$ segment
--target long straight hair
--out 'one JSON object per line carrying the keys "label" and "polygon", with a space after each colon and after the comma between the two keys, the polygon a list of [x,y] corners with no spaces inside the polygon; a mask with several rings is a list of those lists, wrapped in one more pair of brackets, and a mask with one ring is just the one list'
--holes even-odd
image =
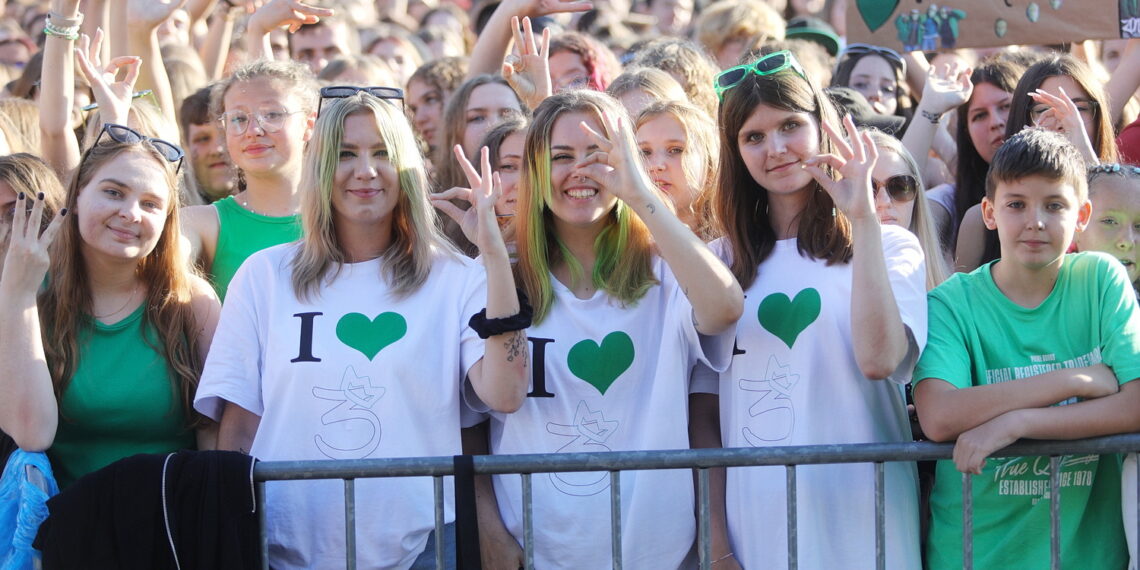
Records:
{"label": "long straight hair", "polygon": [[[603,114],[629,119],[618,102],[604,93],[582,89],[565,91],[548,98],[537,107],[524,144],[524,160],[519,182],[518,205],[516,216],[519,261],[515,269],[523,288],[533,303],[535,323],[541,322],[549,312],[554,300],[550,269],[560,262],[567,263],[575,280],[583,278],[584,270],[556,233],[549,204],[552,198],[551,161],[551,135],[555,122],[562,116],[572,113],[587,113],[596,117],[610,140],[622,135],[610,131]],[[597,257],[589,279],[596,287],[627,305],[635,305],[657,281],[652,272],[651,261],[653,251],[652,238],[648,228],[621,200],[608,215],[606,224],[595,240],[594,247]]]}
{"label": "long straight hair", "polygon": [[433,251],[442,249],[457,255],[437,228],[434,208],[429,203],[424,161],[411,128],[402,112],[393,105],[361,91],[352,97],[334,100],[325,105],[315,124],[313,136],[305,151],[301,181],[301,213],[304,235],[292,261],[292,280],[294,292],[298,299],[309,300],[319,295],[321,287],[334,280],[348,258],[336,235],[332,196],[346,118],[351,115],[364,114],[374,117],[391,162],[397,171],[400,186],[398,199],[393,212],[391,244],[383,254],[382,275],[397,296],[405,296],[414,292],[425,282],[431,270]]}
{"label": "long straight hair", "polygon": [[[726,91],[719,109],[718,122],[720,126],[720,173],[715,193],[716,213],[732,251],[731,270],[744,289],[748,289],[756,278],[758,266],[771,255],[777,240],[777,235],[768,217],[768,191],[751,176],[739,150],[738,135],[743,125],[761,103],[786,111],[808,113],[821,125],[825,122],[839,125],[835,109],[815,83],[789,69],[771,75],[761,76],[750,73],[737,85]],[[829,265],[848,262],[853,255],[851,227],[845,215],[837,210],[829,194],[814,179],[810,184],[807,203],[797,222],[797,248],[801,254],[814,259],[822,259]],[[820,153],[833,153],[833,142],[819,126]]]}
{"label": "long straight hair", "polygon": [[[167,218],[154,249],[140,260],[135,271],[138,279],[147,285],[144,313],[145,324],[155,330],[158,342],[154,348],[165,356],[189,428],[199,426],[202,419],[192,408],[193,399],[202,370],[204,352],[197,339],[204,325],[195,316],[191,306],[193,270],[188,267],[179,229],[177,178],[174,165],[146,143],[123,144],[108,138],[86,151],[68,188],[66,203],[69,210],[75,211],[78,196],[92,181],[97,172],[117,157],[130,153],[153,159],[162,167],[166,177],[160,182],[168,187]],[[38,299],[45,353],[57,400],[61,399],[83,355],[78,340],[80,333],[91,326],[93,300],[87,274],[78,219],[83,214],[79,212],[64,219],[63,228],[51,249],[50,281]]]}

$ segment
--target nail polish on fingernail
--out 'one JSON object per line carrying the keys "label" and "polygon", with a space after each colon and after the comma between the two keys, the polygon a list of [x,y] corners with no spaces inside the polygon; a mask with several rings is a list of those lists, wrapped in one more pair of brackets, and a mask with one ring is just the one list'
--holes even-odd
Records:
{"label": "nail polish on fingernail", "polygon": [[70,211],[66,208],[62,208],[60,211],[59,215],[62,216],[66,216],[68,213]]}
{"label": "nail polish on fingernail", "polygon": [[37,199],[41,201],[45,199],[45,195],[43,192],[41,192],[37,194]]}
{"label": "nail polish on fingernail", "polygon": [[17,197],[18,200],[22,200],[25,198],[25,194],[24,192],[20,192]]}

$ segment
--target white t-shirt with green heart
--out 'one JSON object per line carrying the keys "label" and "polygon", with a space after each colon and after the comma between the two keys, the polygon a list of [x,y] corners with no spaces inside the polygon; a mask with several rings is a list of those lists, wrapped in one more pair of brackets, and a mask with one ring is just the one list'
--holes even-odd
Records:
{"label": "white t-shirt with green heart", "polygon": [[[460,392],[466,372],[483,354],[484,344],[465,322],[486,304],[485,271],[473,262],[437,252],[430,276],[418,291],[402,299],[389,294],[380,272],[380,260],[345,265],[316,299],[299,301],[292,290],[290,262],[297,245],[289,244],[260,251],[245,262],[231,283],[195,401],[195,408],[217,420],[227,400],[261,416],[261,422],[250,453],[263,460],[312,460],[454,455],[460,453]],[[344,564],[344,488],[341,480],[268,483],[266,489],[270,563],[274,568],[342,568]],[[433,488],[431,478],[357,479],[356,523],[359,564],[362,568],[407,568],[424,547],[434,523]],[[451,483],[447,483],[446,518],[452,520]]]}
{"label": "white t-shirt with green heart", "polygon": [[[911,441],[911,433],[900,383],[908,382],[919,350],[926,344],[927,322],[924,255],[915,236],[898,226],[882,226],[882,242],[891,288],[903,322],[914,338],[910,355],[889,381],[865,379],[854,358],[851,327],[852,265],[827,265],[799,254],[796,239],[778,241],[770,257],[759,266],[757,279],[746,291],[744,314],[738,324],[735,354],[719,382],[722,437],[724,447],[750,447]],[[797,467],[798,558],[801,568],[867,568],[875,565],[875,514],[874,469],[870,463]],[[728,469],[726,509],[734,555],[746,568],[784,568],[787,564],[786,473],[784,466]],[[886,568],[920,568],[917,479],[914,463],[886,463]],[[730,258],[725,241],[712,245],[724,259]]]}
{"label": "white t-shirt with green heart", "polygon": [[[514,414],[492,414],[491,449],[495,454],[681,449],[689,448],[687,404],[690,369],[700,360],[718,370],[724,367],[731,349],[731,332],[717,337],[698,336],[692,321],[692,307],[664,262],[659,257],[653,260],[654,273],[662,283],[629,308],[600,291],[587,300],[579,299],[553,277],[555,300],[547,319],[527,330],[532,348],[532,393]],[[611,568],[610,507],[610,478],[605,471],[532,475],[535,554],[536,568]],[[677,568],[688,557],[695,535],[693,479],[689,470],[622,472],[620,480],[623,563],[628,568]],[[495,477],[495,488],[503,522],[521,543],[523,534],[521,478],[515,474]]]}

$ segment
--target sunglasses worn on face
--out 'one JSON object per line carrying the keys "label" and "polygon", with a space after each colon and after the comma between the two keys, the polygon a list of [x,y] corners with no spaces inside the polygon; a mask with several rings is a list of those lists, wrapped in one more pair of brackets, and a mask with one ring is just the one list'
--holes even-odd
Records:
{"label": "sunglasses worn on face", "polygon": [[317,112],[319,116],[323,100],[330,98],[346,98],[351,97],[360,92],[364,92],[383,100],[399,100],[402,109],[404,104],[404,92],[401,88],[379,86],[367,87],[343,86],[329,86],[320,89],[320,99]]}
{"label": "sunglasses worn on face", "polygon": [[806,80],[806,75],[803,69],[790,51],[784,50],[769,54],[751,63],[730,68],[717,75],[714,85],[718,98],[723,99],[723,93],[739,84],[751,73],[761,76],[773,75],[790,68]]}
{"label": "sunglasses worn on face", "polygon": [[915,199],[918,191],[918,181],[914,176],[905,174],[893,176],[882,182],[872,179],[872,185],[877,196],[879,191],[885,188],[888,195],[893,202],[908,202]]}
{"label": "sunglasses worn on face", "polygon": [[146,136],[126,126],[112,123],[105,123],[93,146],[97,146],[104,135],[108,136],[116,142],[127,144],[136,144],[142,142],[148,143],[156,150],[169,162],[177,162],[176,173],[180,170],[184,156],[183,150],[176,145],[164,140]]}
{"label": "sunglasses worn on face", "polygon": [[898,67],[905,76],[906,68],[905,60],[899,53],[889,48],[863,43],[849,44],[841,53],[839,57],[840,61],[849,56],[859,56],[873,54],[882,57],[892,65]]}

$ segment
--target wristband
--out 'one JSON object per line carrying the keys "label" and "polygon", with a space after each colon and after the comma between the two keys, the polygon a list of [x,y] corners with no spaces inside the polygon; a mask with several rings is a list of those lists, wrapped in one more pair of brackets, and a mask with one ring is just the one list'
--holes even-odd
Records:
{"label": "wristband", "polygon": [[921,110],[920,114],[925,118],[932,124],[939,124],[942,114],[935,113],[925,110]]}
{"label": "wristband", "polygon": [[78,12],[75,18],[66,18],[61,14],[52,10],[48,15],[48,19],[56,28],[78,28],[84,22],[84,15]]}
{"label": "wristband", "polygon": [[478,335],[482,340],[501,334],[526,329],[532,324],[533,310],[524,292],[520,289],[517,289],[520,311],[514,315],[509,317],[492,319],[487,318],[485,308],[471,317],[468,324]]}

